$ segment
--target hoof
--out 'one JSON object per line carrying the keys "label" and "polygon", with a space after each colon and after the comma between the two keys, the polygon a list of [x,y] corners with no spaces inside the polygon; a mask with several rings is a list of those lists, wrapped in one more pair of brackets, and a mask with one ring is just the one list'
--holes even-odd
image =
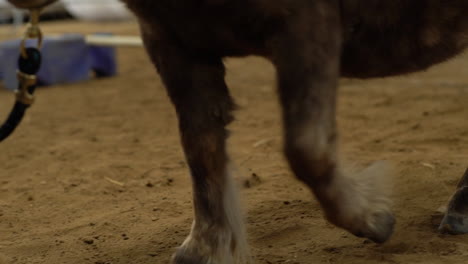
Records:
{"label": "hoof", "polygon": [[173,255],[172,259],[171,264],[205,264],[210,263],[207,257],[204,257],[197,254],[193,252],[188,252],[183,249],[178,249],[178,251]]}
{"label": "hoof", "polygon": [[373,223],[366,230],[355,233],[356,236],[361,237],[367,238],[371,240],[376,243],[384,243],[390,238],[393,233],[395,224],[396,223],[395,218],[393,214],[389,212],[380,212],[373,215]]}
{"label": "hoof", "polygon": [[458,235],[461,234],[468,234],[468,187],[463,187],[458,189],[452,198],[450,202],[446,213],[439,227],[439,232],[446,234]]}

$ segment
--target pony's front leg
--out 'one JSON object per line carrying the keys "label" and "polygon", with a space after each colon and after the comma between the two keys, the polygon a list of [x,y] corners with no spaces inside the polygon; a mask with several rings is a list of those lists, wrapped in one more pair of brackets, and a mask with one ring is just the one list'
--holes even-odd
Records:
{"label": "pony's front leg", "polygon": [[145,44],[152,59],[158,68],[178,115],[181,140],[192,178],[193,188],[193,198],[195,217],[190,235],[186,239],[174,255],[172,262],[176,264],[230,264],[247,262],[247,246],[241,213],[237,200],[235,187],[230,175],[229,160],[226,150],[226,144],[227,132],[225,128],[233,119],[231,113],[234,106],[224,80],[225,71],[224,66],[220,58],[207,56],[188,54],[187,51],[165,38],[163,32],[153,35],[153,31],[143,31]]}

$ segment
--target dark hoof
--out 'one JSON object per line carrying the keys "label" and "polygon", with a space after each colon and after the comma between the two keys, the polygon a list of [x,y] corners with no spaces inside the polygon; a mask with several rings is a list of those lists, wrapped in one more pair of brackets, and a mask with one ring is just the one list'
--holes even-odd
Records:
{"label": "dark hoof", "polygon": [[438,230],[442,233],[455,235],[464,234],[468,234],[468,187],[459,188],[452,198],[450,202],[446,213],[440,225]]}
{"label": "dark hoof", "polygon": [[373,227],[368,227],[368,230],[354,234],[359,237],[364,237],[369,239],[376,243],[384,243],[390,238],[393,233],[395,224],[396,223],[395,218],[393,214],[389,212],[382,212],[374,214],[373,222],[375,223]]}
{"label": "dark hoof", "polygon": [[199,256],[199,255],[192,252],[188,252],[183,249],[179,248],[175,254],[174,254],[172,259],[171,264],[204,264],[208,263],[208,258],[206,257]]}

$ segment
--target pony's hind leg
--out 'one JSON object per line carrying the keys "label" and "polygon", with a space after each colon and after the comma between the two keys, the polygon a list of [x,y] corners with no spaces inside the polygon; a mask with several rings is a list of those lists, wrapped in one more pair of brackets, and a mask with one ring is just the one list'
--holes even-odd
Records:
{"label": "pony's hind leg", "polygon": [[329,221],[359,236],[363,236],[378,242],[385,242],[393,232],[394,218],[390,211],[387,199],[379,189],[379,176],[383,172],[370,169],[363,178],[355,177],[343,171],[340,167],[336,152],[337,139],[335,111],[341,39],[339,12],[338,6],[334,5],[337,1],[323,1],[310,1],[310,6],[295,14],[296,16],[290,18],[288,25],[281,34],[274,37],[272,59],[277,68],[279,85],[279,90],[283,111],[285,139],[285,153],[292,169],[298,178],[310,187],[322,206]]}
{"label": "pony's hind leg", "polygon": [[459,183],[456,191],[452,197],[448,205],[447,211],[439,227],[439,231],[442,233],[446,233],[455,235],[458,234],[468,234],[468,168]]}
{"label": "pony's hind leg", "polygon": [[240,210],[237,202],[236,191],[230,175],[229,160],[226,152],[225,143],[227,136],[226,125],[232,121],[231,112],[234,106],[224,80],[225,68],[220,58],[194,56],[187,54],[184,49],[178,48],[176,44],[165,39],[162,33],[155,35],[143,30],[144,40],[151,57],[157,66],[178,115],[181,140],[192,178],[195,216],[191,232],[173,257],[173,264],[229,264],[246,263],[248,256],[244,228]]}

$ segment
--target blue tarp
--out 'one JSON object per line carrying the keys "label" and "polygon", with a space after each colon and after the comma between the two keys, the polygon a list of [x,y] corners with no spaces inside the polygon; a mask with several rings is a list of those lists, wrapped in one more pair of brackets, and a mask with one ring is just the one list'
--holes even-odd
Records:
{"label": "blue tarp", "polygon": [[[57,37],[46,37],[43,43],[42,52],[43,60],[41,68],[37,76],[40,85],[51,85],[61,83],[70,83],[88,80],[92,77],[93,72],[99,77],[107,77],[117,75],[116,56],[115,48],[111,47],[90,46],[86,44],[84,36],[77,34],[67,34]],[[3,81],[6,88],[12,90],[16,89],[18,84],[16,79],[17,61],[19,55],[21,39],[0,43],[0,77]],[[32,42],[27,43],[32,45]]]}

